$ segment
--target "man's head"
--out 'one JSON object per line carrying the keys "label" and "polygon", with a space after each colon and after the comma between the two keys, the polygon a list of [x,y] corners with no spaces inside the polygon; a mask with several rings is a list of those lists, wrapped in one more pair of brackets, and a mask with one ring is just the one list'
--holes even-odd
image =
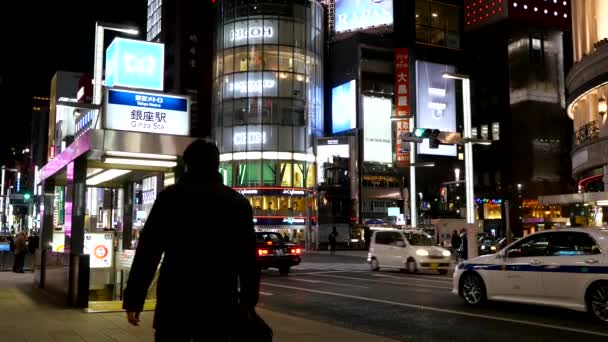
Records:
{"label": "man's head", "polygon": [[186,173],[203,173],[208,174],[217,173],[219,166],[219,150],[215,144],[202,139],[198,139],[190,144],[185,150],[183,156],[183,160],[186,167]]}

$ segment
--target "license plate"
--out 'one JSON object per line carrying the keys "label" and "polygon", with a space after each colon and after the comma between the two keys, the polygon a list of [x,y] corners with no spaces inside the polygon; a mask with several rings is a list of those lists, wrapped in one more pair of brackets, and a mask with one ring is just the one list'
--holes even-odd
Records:
{"label": "license plate", "polygon": [[283,250],[277,249],[279,250],[275,250],[275,255],[280,256],[284,255],[284,254]]}
{"label": "license plate", "polygon": [[434,270],[438,269],[439,265],[436,263],[431,263],[430,267],[432,267],[430,268]]}

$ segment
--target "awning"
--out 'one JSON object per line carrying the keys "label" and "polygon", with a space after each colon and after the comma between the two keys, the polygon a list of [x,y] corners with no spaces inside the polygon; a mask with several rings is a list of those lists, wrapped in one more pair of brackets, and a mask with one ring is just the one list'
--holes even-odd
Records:
{"label": "awning", "polygon": [[565,194],[545,196],[539,196],[538,199],[541,205],[562,204],[586,203],[602,201],[606,201],[606,204],[608,204],[608,192],[590,192],[586,193],[581,193]]}
{"label": "awning", "polygon": [[256,231],[267,232],[273,232],[284,229],[306,229],[306,225],[255,225],[255,229]]}

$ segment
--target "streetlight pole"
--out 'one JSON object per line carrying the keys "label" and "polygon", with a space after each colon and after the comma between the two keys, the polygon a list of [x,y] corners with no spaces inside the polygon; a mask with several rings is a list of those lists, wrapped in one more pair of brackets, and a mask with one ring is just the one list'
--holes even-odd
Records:
{"label": "streetlight pole", "polygon": [[0,196],[0,220],[2,224],[2,226],[4,226],[5,220],[5,205],[4,207],[5,199],[5,176],[6,170],[5,166],[2,166],[1,171],[1,175]]}
{"label": "streetlight pole", "polygon": [[[411,223],[411,227],[417,227],[417,203],[416,176],[416,168],[415,164],[416,154],[416,142],[410,142],[410,197],[410,209]],[[413,132],[414,126],[414,119],[410,117],[410,132]]]}
{"label": "streetlight pole", "polygon": [[104,55],[104,34],[105,30],[117,31],[131,35],[138,35],[139,31],[134,28],[117,24],[109,24],[100,22],[96,22],[95,27],[95,37],[94,58],[93,103],[98,105],[101,104],[102,90],[103,67]]}
{"label": "streetlight pole", "polygon": [[467,224],[475,224],[474,201],[473,176],[472,135],[471,111],[470,92],[470,79],[468,75],[445,72],[442,76],[443,78],[461,80],[463,89],[463,101],[464,131],[463,133],[465,161],[465,177],[466,211],[466,220]]}

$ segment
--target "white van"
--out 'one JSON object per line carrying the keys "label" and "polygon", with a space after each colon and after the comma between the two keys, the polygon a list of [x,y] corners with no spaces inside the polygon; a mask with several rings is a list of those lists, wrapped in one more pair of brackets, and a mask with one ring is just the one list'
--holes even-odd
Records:
{"label": "white van", "polygon": [[404,269],[411,273],[414,273],[420,270],[435,270],[442,274],[447,273],[451,263],[451,254],[448,250],[435,245],[435,240],[431,235],[419,230],[407,230],[403,231],[395,230],[389,231],[375,231],[372,236],[368,256],[368,261],[372,271],[377,271],[381,268],[398,269]]}

